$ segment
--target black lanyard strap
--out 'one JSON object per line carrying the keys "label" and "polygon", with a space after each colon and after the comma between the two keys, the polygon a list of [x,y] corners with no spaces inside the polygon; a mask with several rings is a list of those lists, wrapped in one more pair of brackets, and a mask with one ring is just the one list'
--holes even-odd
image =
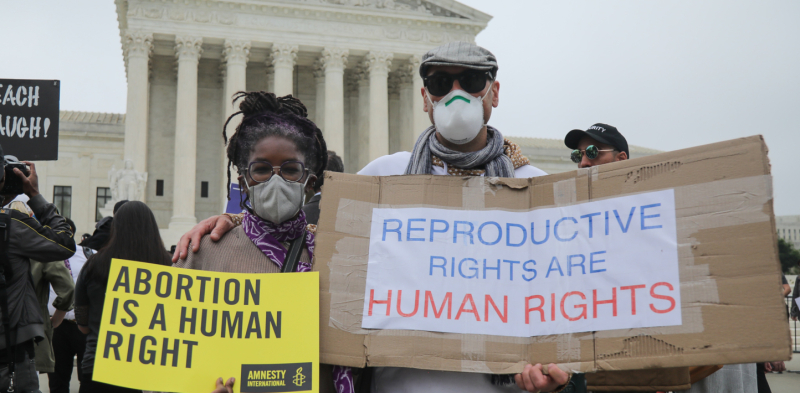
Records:
{"label": "black lanyard strap", "polygon": [[306,234],[306,230],[304,229],[299,237],[291,241],[281,272],[283,273],[290,272],[294,272],[301,255],[302,251],[305,241]]}

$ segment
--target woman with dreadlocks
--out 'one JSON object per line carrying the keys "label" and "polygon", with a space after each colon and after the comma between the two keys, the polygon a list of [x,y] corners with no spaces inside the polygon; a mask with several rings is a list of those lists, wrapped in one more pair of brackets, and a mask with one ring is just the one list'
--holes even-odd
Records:
{"label": "woman with dreadlocks", "polygon": [[[238,273],[306,272],[312,270],[315,228],[307,225],[305,215],[301,208],[308,192],[313,193],[313,186],[327,165],[327,148],[320,129],[307,118],[307,110],[301,102],[292,96],[278,97],[271,93],[259,92],[238,92],[233,101],[241,100],[239,110],[230,117],[223,128],[223,137],[227,143],[228,173],[228,190],[231,182],[230,166],[236,167],[240,186],[246,196],[240,203],[245,213],[236,217],[242,224],[215,243],[205,236],[198,246],[202,251],[175,265],[183,268]],[[337,391],[352,391],[350,368],[334,367],[334,376],[337,381]],[[232,117],[240,114],[244,116],[228,142],[226,128]],[[217,381],[218,391],[224,392],[233,383],[232,379],[224,386],[220,377]]]}

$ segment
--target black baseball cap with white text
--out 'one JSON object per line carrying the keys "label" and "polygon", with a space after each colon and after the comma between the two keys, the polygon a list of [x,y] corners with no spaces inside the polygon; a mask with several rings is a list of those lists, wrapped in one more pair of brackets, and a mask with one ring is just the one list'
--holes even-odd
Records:
{"label": "black baseball cap with white text", "polygon": [[618,131],[616,127],[601,123],[597,123],[585,130],[575,129],[570,131],[565,137],[564,142],[567,147],[571,149],[577,149],[580,141],[583,137],[587,136],[599,142],[612,146],[615,150],[624,151],[630,159],[630,155],[627,141],[623,135]]}

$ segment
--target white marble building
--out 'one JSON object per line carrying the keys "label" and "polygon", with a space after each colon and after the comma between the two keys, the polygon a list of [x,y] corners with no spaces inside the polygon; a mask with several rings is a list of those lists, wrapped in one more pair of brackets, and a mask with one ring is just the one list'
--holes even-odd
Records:
{"label": "white marble building", "polygon": [[786,241],[791,243],[796,249],[800,250],[800,215],[794,215],[792,216],[776,216],[776,228],[778,236]]}
{"label": "white marble building", "polygon": [[[146,180],[143,200],[152,208],[168,246],[199,220],[221,212],[226,202],[222,124],[235,110],[229,98],[239,90],[262,90],[298,96],[309,109],[310,116],[322,129],[329,148],[342,154],[347,172],[354,172],[381,155],[411,149],[419,133],[430,124],[419,93],[423,83],[417,72],[421,54],[448,41],[472,41],[486,26],[491,16],[451,0],[115,0],[128,83],[126,115],[62,112],[61,120],[60,160],[39,164],[43,194],[66,211],[67,207],[80,233],[91,232],[102,205],[111,200],[109,169],[121,169],[129,159]],[[550,173],[575,169],[561,140],[516,138],[535,165]],[[633,157],[656,152],[642,150],[632,147]],[[569,130],[558,130],[551,135],[558,137]]]}
{"label": "white marble building", "polygon": [[[236,111],[229,98],[239,90],[263,90],[298,96],[308,107],[312,118],[323,130],[329,149],[342,153],[347,168],[355,168],[391,151],[410,148],[417,134],[430,123],[421,109],[421,79],[416,72],[422,53],[447,41],[474,41],[474,36],[486,27],[490,16],[456,2],[447,0],[284,0],[230,1],[194,0],[177,2],[157,0],[116,0],[128,82],[124,159],[133,160],[136,170],[149,173],[145,200],[153,209],[168,241],[191,227],[199,219],[220,212],[224,204],[223,145],[220,131],[226,116]],[[163,192],[157,196],[155,182],[163,181]]]}

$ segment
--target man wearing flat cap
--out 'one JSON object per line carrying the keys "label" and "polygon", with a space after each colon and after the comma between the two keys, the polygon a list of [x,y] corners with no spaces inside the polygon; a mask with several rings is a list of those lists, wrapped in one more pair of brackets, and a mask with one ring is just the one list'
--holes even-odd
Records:
{"label": "man wearing flat cap", "polygon": [[[498,106],[500,85],[497,80],[498,64],[494,55],[489,51],[472,43],[452,42],[433,49],[423,56],[419,71],[424,83],[421,93],[424,99],[424,111],[428,113],[432,123],[419,137],[412,152],[401,152],[377,158],[357,173],[372,176],[412,175],[419,174],[506,177],[527,178],[546,175],[544,171],[532,166],[516,144],[505,139],[500,131],[487,124],[493,108]],[[553,365],[528,364],[520,375],[494,376],[485,374],[436,371],[394,367],[373,368],[370,391],[375,392],[466,392],[485,393],[518,392],[522,389],[533,392],[562,390],[569,382],[571,376]],[[173,261],[187,256],[189,242],[198,245],[202,236],[210,232],[212,240],[217,240],[234,226],[233,221],[225,216],[216,216],[199,223],[193,230],[183,236],[177,246]],[[194,253],[200,248],[193,247]]]}
{"label": "man wearing flat cap", "polygon": [[408,174],[463,175],[483,175],[497,177],[516,177],[525,178],[546,175],[544,171],[530,165],[518,146],[504,138],[500,131],[487,124],[491,116],[493,107],[498,107],[500,84],[497,80],[498,64],[494,55],[489,51],[472,43],[462,42],[452,42],[433,49],[423,56],[419,70],[424,83],[421,93],[424,99],[424,111],[428,113],[433,125],[424,131],[418,139],[412,152],[400,152],[378,158],[363,168],[358,174],[374,176],[384,176]]}

